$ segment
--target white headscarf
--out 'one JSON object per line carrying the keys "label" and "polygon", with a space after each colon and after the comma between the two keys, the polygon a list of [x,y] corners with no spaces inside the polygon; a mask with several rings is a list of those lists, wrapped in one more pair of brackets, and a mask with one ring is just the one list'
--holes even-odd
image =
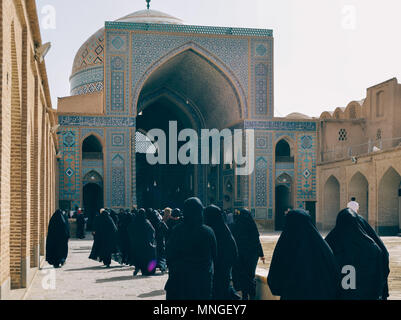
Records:
{"label": "white headscarf", "polygon": [[360,207],[358,202],[354,201],[352,201],[348,203],[347,207],[352,210],[356,212],[357,214],[358,212]]}

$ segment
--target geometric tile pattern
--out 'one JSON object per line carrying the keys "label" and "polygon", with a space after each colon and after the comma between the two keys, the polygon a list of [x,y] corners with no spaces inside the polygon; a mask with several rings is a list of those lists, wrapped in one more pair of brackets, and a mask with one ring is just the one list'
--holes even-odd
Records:
{"label": "geometric tile pattern", "polygon": [[[273,169],[272,146],[273,145],[271,132],[260,132],[259,130],[255,136],[255,169],[252,175],[248,178],[251,182],[250,185],[249,196],[250,206],[253,208],[263,205],[265,209],[263,211],[264,219],[272,219],[271,210],[273,203]],[[261,217],[262,212],[258,209],[255,213],[255,216]]]}
{"label": "geometric tile pattern", "polygon": [[[120,129],[114,128],[116,129],[107,129],[107,153],[106,157],[107,161],[106,165],[107,169],[107,175],[109,178],[106,185],[106,204],[111,207],[124,208],[131,206],[131,192],[130,185],[131,181],[130,177],[131,173],[131,158],[130,154],[131,148],[130,130],[122,128]],[[133,155],[135,158],[135,153]]]}
{"label": "geometric tile pattern", "polygon": [[273,31],[268,29],[237,28],[227,27],[202,26],[194,25],[163,24],[159,24],[115,22],[105,22],[105,29],[125,30],[142,31],[167,32],[171,32],[193,34],[220,35],[231,36],[241,36],[266,37],[273,37]]}
{"label": "geometric tile pattern", "polygon": [[113,134],[112,135],[112,146],[115,147],[119,147],[124,146],[124,134],[120,134],[117,133]]}
{"label": "geometric tile pattern", "polygon": [[267,190],[267,180],[268,162],[266,157],[261,156],[256,159],[255,172],[255,189],[257,190],[256,194],[255,207],[259,208],[262,207],[267,207],[267,196],[266,198]]}
{"label": "geometric tile pattern", "polygon": [[[205,37],[178,34],[170,35],[163,35],[153,34],[150,36],[147,34],[132,34],[132,54],[133,64],[131,72],[132,76],[132,87],[135,88],[147,70],[163,57],[176,50],[190,43],[202,49],[207,52],[208,59],[216,65],[224,67],[232,73],[234,82],[238,82],[237,86],[242,89],[239,93],[243,101],[247,101],[245,94],[248,90],[248,40],[239,38]],[[138,96],[138,92],[134,91],[134,97]]]}
{"label": "geometric tile pattern", "polygon": [[265,57],[267,53],[268,52],[265,44],[261,43],[257,44],[255,44],[256,46],[255,53],[256,57]]}
{"label": "geometric tile pattern", "polygon": [[112,188],[112,197],[111,206],[114,207],[121,207],[121,208],[125,207],[125,173],[124,175],[125,169],[125,161],[122,155],[113,153],[112,160],[111,178]]}
{"label": "geometric tile pattern", "polygon": [[59,141],[59,148],[61,157],[58,163],[59,167],[59,175],[60,197],[61,200],[80,201],[80,164],[79,141],[79,130],[75,128],[63,128]]}
{"label": "geometric tile pattern", "polygon": [[112,71],[111,76],[111,111],[124,111],[124,72],[118,71]]}
{"label": "geometric tile pattern", "polygon": [[[316,122],[308,121],[310,122],[280,121],[253,121],[245,120],[244,125],[245,129],[265,130],[268,131],[289,131],[308,132],[308,131],[312,132],[316,132],[317,128]],[[290,133],[285,133],[288,134]]]}
{"label": "geometric tile pattern", "polygon": [[296,195],[297,207],[304,208],[304,201],[316,201],[316,170],[317,166],[316,153],[317,147],[316,140],[316,134],[312,134],[308,135],[299,134],[297,141],[298,156],[297,167],[297,193]]}
{"label": "geometric tile pattern", "polygon": [[302,149],[307,150],[311,149],[313,146],[313,141],[311,136],[303,136],[301,139],[301,145]]}
{"label": "geometric tile pattern", "polygon": [[101,137],[104,138],[104,129],[100,128],[81,128],[80,132],[81,134],[81,141],[85,138],[91,135],[96,134]]}
{"label": "geometric tile pattern", "polygon": [[278,141],[280,137],[286,136],[292,139],[293,140],[295,140],[295,133],[293,132],[277,132],[275,135],[276,141]]}
{"label": "geometric tile pattern", "polygon": [[269,132],[268,135],[269,146],[268,147],[268,171],[269,177],[268,196],[269,202],[268,207],[269,205],[268,218],[269,220],[273,219],[273,214],[272,216],[273,208],[273,192],[274,186],[273,167],[274,163],[273,156],[273,133]]}
{"label": "geometric tile pattern", "polygon": [[89,38],[79,50],[75,58],[73,68],[72,75],[74,75],[81,70],[90,66],[98,66],[102,64],[104,59],[104,30],[100,28],[94,35]]}
{"label": "geometric tile pattern", "polygon": [[105,88],[106,98],[106,114],[113,115],[128,115],[129,113],[129,77],[129,38],[128,33],[122,32],[118,32],[107,30],[105,34],[106,40],[106,47],[107,55],[105,60],[106,62],[105,70],[106,74],[106,84]]}
{"label": "geometric tile pattern", "polygon": [[266,115],[267,113],[267,83],[268,67],[266,64],[260,63],[255,67],[255,91],[256,89],[255,101],[256,111],[255,111],[257,115]]}
{"label": "geometric tile pattern", "polygon": [[129,43],[128,42],[128,38],[126,33],[117,33],[115,34],[111,34],[108,43],[108,51],[109,49],[111,53],[123,53],[128,51],[128,47]]}
{"label": "geometric tile pattern", "polygon": [[103,91],[103,80],[101,81],[93,83],[85,84],[84,84],[73,89],[70,91],[71,96],[82,95]]}
{"label": "geometric tile pattern", "polygon": [[135,127],[136,123],[136,119],[133,117],[117,117],[105,116],[107,117],[99,116],[72,116],[65,115],[57,117],[61,126],[78,127],[99,127],[103,128],[110,127]]}
{"label": "geometric tile pattern", "polygon": [[268,147],[268,143],[267,138],[266,136],[257,136],[256,138],[255,149],[259,151],[263,151],[263,150],[267,151]]}
{"label": "geometric tile pattern", "polygon": [[76,95],[81,94],[90,93],[103,90],[103,86],[104,76],[103,66],[98,67],[94,67],[85,69],[73,75],[70,80],[71,95]]}
{"label": "geometric tile pattern", "polygon": [[253,98],[252,118],[258,118],[269,119],[273,117],[274,113],[274,94],[273,89],[274,85],[273,72],[273,39],[267,39],[263,42],[253,39],[251,42],[251,48],[252,52],[251,61],[252,78],[251,95]]}

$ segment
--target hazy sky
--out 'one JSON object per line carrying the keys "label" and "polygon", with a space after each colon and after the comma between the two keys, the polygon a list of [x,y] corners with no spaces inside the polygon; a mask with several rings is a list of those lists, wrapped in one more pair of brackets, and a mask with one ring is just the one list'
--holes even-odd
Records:
{"label": "hazy sky", "polygon": [[[264,28],[273,29],[275,41],[275,116],[284,116],[292,112],[301,112],[313,116],[318,116],[324,111],[346,106],[350,101],[365,98],[366,88],[394,77],[401,79],[401,44],[400,37],[401,23],[400,19],[401,1],[397,0],[202,0],[152,0],[150,8],[168,13],[182,19],[187,24],[217,26]],[[46,58],[46,63],[54,108],[57,103],[57,97],[69,96],[69,78],[75,54],[85,40],[104,25],[104,21],[112,21],[133,12],[147,8],[145,0],[37,0],[38,11],[43,41],[52,43],[52,48]],[[47,16],[49,5],[55,9],[55,28],[48,27],[49,21]]]}

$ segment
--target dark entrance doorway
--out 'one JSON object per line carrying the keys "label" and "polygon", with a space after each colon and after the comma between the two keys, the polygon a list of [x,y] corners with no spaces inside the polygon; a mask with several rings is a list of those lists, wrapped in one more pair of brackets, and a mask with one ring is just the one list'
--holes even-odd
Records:
{"label": "dark entrance doorway", "polygon": [[285,213],[287,209],[291,207],[290,193],[290,189],[286,186],[285,185],[281,185],[276,187],[276,196],[275,200],[276,208],[275,223],[275,227],[276,231],[282,231],[284,227],[285,217]]}
{"label": "dark entrance doorway", "polygon": [[94,219],[96,215],[103,206],[103,188],[95,183],[89,183],[84,186],[83,191],[83,200],[85,215],[88,219],[88,224],[87,226],[88,230],[93,230],[94,226]]}
{"label": "dark entrance doorway", "polygon": [[[139,143],[137,134],[136,172],[137,174],[137,198],[139,207],[150,208],[161,208],[169,207],[174,208],[181,207],[187,198],[195,195],[196,189],[196,178],[194,165],[169,164],[158,164],[154,165],[149,164],[146,158],[146,154],[150,150],[138,150]],[[170,136],[169,123],[174,120],[177,124],[177,132],[188,128],[192,128],[193,125],[186,114],[176,104],[165,97],[161,97],[145,108],[137,120],[138,131],[139,130],[145,133],[155,128],[160,129],[166,134],[166,140],[168,143]],[[169,147],[167,150],[166,159],[168,163],[170,158]],[[178,151],[185,142],[178,142],[177,147]],[[156,141],[154,146],[158,146]],[[152,143],[148,140],[148,144]]]}

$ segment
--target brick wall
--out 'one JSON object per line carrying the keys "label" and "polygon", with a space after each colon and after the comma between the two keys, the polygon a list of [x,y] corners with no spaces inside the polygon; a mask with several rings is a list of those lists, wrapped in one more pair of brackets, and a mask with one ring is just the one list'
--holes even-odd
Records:
{"label": "brick wall", "polygon": [[55,172],[57,137],[50,129],[55,126],[57,121],[51,110],[51,104],[46,72],[44,63],[39,63],[35,58],[35,46],[42,43],[40,36],[35,0],[0,0],[0,92],[1,96],[0,115],[0,257],[0,298],[5,298],[9,288],[22,288],[28,285],[30,268],[38,267],[39,255],[45,255],[45,241],[48,222],[56,207]]}

